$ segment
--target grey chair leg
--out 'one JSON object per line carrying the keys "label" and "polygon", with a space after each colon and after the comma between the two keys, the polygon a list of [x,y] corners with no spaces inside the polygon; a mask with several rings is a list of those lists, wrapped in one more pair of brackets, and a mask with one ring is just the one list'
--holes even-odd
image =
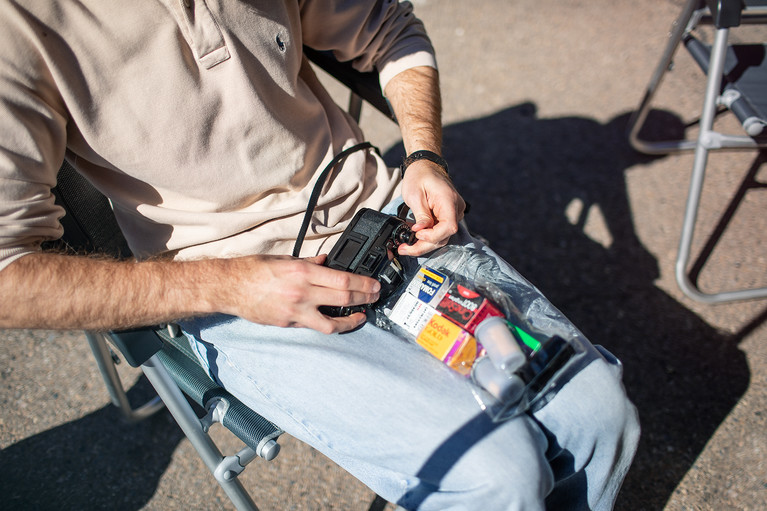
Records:
{"label": "grey chair leg", "polygon": [[[153,355],[148,361],[141,366],[145,374],[164,402],[170,412],[217,481],[238,510],[243,511],[257,511],[257,507],[237,477],[238,473],[255,456],[241,451],[240,456],[224,457],[209,435],[205,431],[201,422],[175,382],[159,360],[157,355]],[[241,459],[238,469],[233,470],[229,469],[237,458]]]}
{"label": "grey chair leg", "polygon": [[694,150],[695,146],[695,140],[683,140],[650,142],[639,138],[639,132],[645,123],[653,99],[661,84],[663,78],[672,65],[674,55],[681,42],[684,35],[688,29],[689,23],[695,13],[698,6],[698,0],[688,0],[682,12],[672,26],[667,45],[642,99],[641,103],[630,119],[628,132],[630,144],[637,150],[646,154],[666,154],[674,152]]}
{"label": "grey chair leg", "polygon": [[115,362],[106,340],[106,335],[100,332],[85,331],[85,334],[95,358],[113,404],[118,407],[129,422],[138,422],[152,415],[164,407],[162,400],[157,396],[141,406],[134,409],[131,405],[115,367]]}
{"label": "grey chair leg", "polygon": [[704,105],[701,117],[699,138],[695,153],[693,169],[686,206],[675,271],[677,283],[684,293],[695,300],[705,303],[718,303],[767,297],[767,288],[759,288],[724,292],[711,294],[702,292],[695,283],[691,282],[687,270],[692,242],[703,185],[709,150],[717,145],[716,134],[713,130],[713,125],[721,83],[721,79],[728,38],[728,29],[718,29],[716,35],[712,55]]}

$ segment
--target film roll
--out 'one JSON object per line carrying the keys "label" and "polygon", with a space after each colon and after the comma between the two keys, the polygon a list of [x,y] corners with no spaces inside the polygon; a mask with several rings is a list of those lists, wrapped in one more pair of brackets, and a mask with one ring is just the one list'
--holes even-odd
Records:
{"label": "film roll", "polygon": [[512,373],[524,365],[526,361],[526,357],[513,335],[509,329],[504,318],[499,316],[492,316],[482,321],[475,329],[475,336],[485,349],[488,356],[495,366],[508,373]]}
{"label": "film roll", "polygon": [[525,387],[523,380],[518,375],[507,375],[497,367],[488,356],[479,359],[475,362],[472,368],[472,376],[473,380],[501,403],[513,403],[520,399]]}

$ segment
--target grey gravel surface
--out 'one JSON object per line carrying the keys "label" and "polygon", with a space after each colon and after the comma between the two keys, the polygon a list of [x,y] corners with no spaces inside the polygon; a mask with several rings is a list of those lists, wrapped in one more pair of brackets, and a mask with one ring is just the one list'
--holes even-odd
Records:
{"label": "grey gravel surface", "polygon": [[[673,269],[692,159],[691,153],[651,158],[634,152],[625,141],[626,120],[638,103],[664,45],[666,34],[681,5],[678,1],[481,0],[474,2],[419,0],[415,7],[429,28],[439,55],[444,92],[445,152],[458,185],[473,206],[468,223],[549,297],[595,343],[604,345],[624,361],[626,389],[639,408],[644,432],[640,448],[617,503],[617,510],[767,510],[767,300],[710,306],[686,299],[674,282]],[[208,510],[232,508],[165,411],[135,426],[124,422],[109,400],[82,334],[39,331],[0,331],[0,492],[2,509]],[[703,262],[699,283],[708,290],[767,285],[767,189],[752,186],[733,204],[745,182],[767,182],[767,170],[754,152],[732,152],[713,155],[692,253],[714,246]],[[255,461],[242,476],[261,509],[288,510],[366,509],[374,494],[317,452],[285,436],[281,455],[271,463]],[[695,120],[703,86],[695,64],[682,51],[661,92],[647,132],[672,133]],[[362,125],[394,164],[402,154],[396,129],[375,112],[365,110]],[[123,364],[120,369],[135,400],[152,395],[145,380]],[[231,452],[240,446],[226,431],[214,427],[214,436]],[[751,28],[739,37],[765,40],[765,28]],[[721,126],[738,130],[725,115]]]}

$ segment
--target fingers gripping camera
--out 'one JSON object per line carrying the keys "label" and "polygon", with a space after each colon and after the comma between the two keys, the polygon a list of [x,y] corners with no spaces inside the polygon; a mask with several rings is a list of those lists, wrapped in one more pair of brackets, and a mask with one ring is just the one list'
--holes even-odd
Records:
{"label": "fingers gripping camera", "polygon": [[[396,255],[398,246],[403,244],[413,245],[416,240],[415,234],[404,220],[398,216],[392,216],[364,207],[354,217],[328,256],[325,265],[331,268],[375,278],[381,283],[380,300],[387,299],[404,281],[404,271]],[[371,304],[346,307],[322,306],[319,311],[329,316],[346,316],[356,312],[365,312]]]}

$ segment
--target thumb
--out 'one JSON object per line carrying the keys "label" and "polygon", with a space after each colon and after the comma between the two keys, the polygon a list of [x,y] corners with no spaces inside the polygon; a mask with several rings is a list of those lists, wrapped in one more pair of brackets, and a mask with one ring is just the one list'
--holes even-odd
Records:
{"label": "thumb", "polygon": [[418,230],[432,227],[434,224],[434,219],[428,206],[422,198],[416,202],[410,207],[416,223],[412,226],[413,230]]}

